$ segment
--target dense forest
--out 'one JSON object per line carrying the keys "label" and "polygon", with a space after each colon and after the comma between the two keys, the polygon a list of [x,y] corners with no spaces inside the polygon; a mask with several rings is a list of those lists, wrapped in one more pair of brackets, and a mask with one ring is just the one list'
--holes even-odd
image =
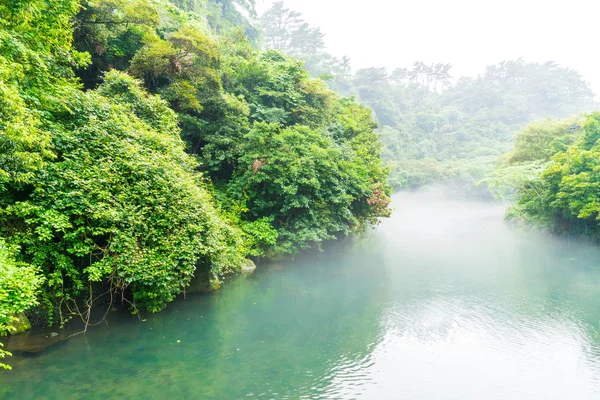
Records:
{"label": "dense forest", "polygon": [[317,27],[310,26],[299,13],[285,7],[282,2],[278,2],[261,17],[266,47],[278,49],[305,61],[306,68],[314,75],[326,79],[331,88],[343,94],[353,96],[373,110],[385,146],[382,156],[391,169],[390,181],[395,189],[409,189],[440,181],[462,182],[469,186],[479,183],[493,170],[497,160],[511,148],[516,132],[528,123],[549,117],[566,118],[595,109],[594,93],[579,73],[551,62],[542,64],[530,63],[520,59],[489,66],[481,76],[452,79],[452,65],[441,63],[429,64],[417,61],[411,68],[396,68],[390,72],[384,68],[367,68],[352,72],[350,60],[346,58],[336,58],[326,51],[323,32]]}
{"label": "dense forest", "polygon": [[250,258],[293,255],[320,242],[359,231],[388,215],[389,191],[386,170],[380,156],[382,148],[370,110],[331,91],[322,80],[312,78],[300,62],[277,51],[259,51],[255,45],[259,32],[247,21],[255,14],[252,2],[221,0],[195,1],[105,0],[31,0],[0,3],[0,260],[0,331],[11,332],[25,321],[24,310],[36,324],[62,324],[75,317],[90,325],[92,304],[122,302],[135,311],[159,311],[187,288],[194,277],[207,277],[209,287],[218,287],[222,275],[240,270]]}

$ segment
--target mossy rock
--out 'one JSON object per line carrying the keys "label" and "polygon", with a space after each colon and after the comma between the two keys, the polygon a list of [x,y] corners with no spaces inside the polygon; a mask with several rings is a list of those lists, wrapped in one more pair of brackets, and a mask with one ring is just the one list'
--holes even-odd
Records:
{"label": "mossy rock", "polygon": [[249,274],[254,273],[257,267],[255,263],[251,260],[250,259],[246,259],[244,264],[243,264],[241,268],[241,272],[245,274]]}
{"label": "mossy rock", "polygon": [[12,316],[11,321],[7,326],[7,330],[2,333],[2,336],[11,335],[15,335],[23,333],[31,329],[31,324],[29,320],[24,313],[20,313]]}
{"label": "mossy rock", "polygon": [[221,282],[216,278],[212,277],[208,271],[204,270],[197,270],[195,275],[191,282],[190,281],[190,286],[186,288],[186,293],[206,293],[214,291],[219,290],[221,286]]}

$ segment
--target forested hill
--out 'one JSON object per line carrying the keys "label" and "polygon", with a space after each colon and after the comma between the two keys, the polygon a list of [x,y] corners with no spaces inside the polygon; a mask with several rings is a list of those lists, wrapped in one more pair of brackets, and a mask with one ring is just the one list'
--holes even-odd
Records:
{"label": "forested hill", "polygon": [[360,230],[389,214],[387,172],[380,159],[381,147],[370,110],[329,90],[323,81],[311,78],[301,62],[275,51],[260,52],[251,42],[257,40],[257,31],[250,26],[237,27],[255,13],[252,1],[207,0],[170,2],[165,0],[26,0],[0,3],[0,297],[0,331],[6,331],[13,318],[24,310],[43,323],[62,323],[73,317],[86,319],[93,299],[122,299],[134,310],[159,311],[184,290],[194,276],[207,276],[215,287],[221,275],[241,269],[247,258],[291,254],[333,238]]}
{"label": "forested hill", "polygon": [[325,50],[323,32],[317,27],[310,26],[299,13],[285,7],[282,2],[277,2],[259,19],[264,27],[265,47],[277,49],[304,60],[307,68],[313,75],[324,77],[331,88],[346,95],[354,96],[373,110],[385,145],[382,156],[391,166],[391,183],[397,189],[413,188],[429,183],[447,180],[458,180],[474,184],[491,172],[497,159],[510,149],[515,133],[527,123],[548,117],[565,118],[595,109],[594,94],[579,73],[551,62],[542,64],[513,60],[490,66],[479,77],[452,79],[452,65],[417,62],[410,68],[399,68],[389,71],[384,68],[361,69],[352,74],[350,59],[334,57]]}

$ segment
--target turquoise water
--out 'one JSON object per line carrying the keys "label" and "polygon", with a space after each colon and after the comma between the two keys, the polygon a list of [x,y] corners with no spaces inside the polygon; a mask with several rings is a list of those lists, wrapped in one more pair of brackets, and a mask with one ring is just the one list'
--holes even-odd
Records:
{"label": "turquoise water", "polygon": [[0,373],[0,398],[12,399],[503,399],[600,399],[600,252],[592,246],[514,229],[504,223],[502,206],[449,200],[438,194],[400,194],[394,199],[395,215],[364,238],[332,244],[325,253],[303,256],[295,261],[262,266],[255,274],[233,280],[214,294],[189,296],[156,315],[145,316],[145,321],[122,315],[111,315],[108,326],[97,327],[84,336],[77,336],[34,357],[13,357],[13,371]]}

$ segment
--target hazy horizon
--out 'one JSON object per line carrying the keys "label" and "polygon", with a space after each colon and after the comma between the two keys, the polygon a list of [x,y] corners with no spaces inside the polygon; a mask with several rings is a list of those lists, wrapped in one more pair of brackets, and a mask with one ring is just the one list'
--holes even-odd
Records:
{"label": "hazy horizon", "polygon": [[[397,67],[409,67],[416,61],[449,63],[453,65],[451,72],[454,79],[463,76],[475,76],[484,72],[486,66],[503,61],[521,58],[530,62],[541,62],[552,61],[581,73],[596,95],[600,94],[600,72],[597,68],[597,59],[592,41],[595,35],[596,17],[600,11],[600,2],[595,4],[587,0],[571,0],[568,6],[535,0],[507,0],[498,4],[491,4],[473,0],[456,0],[449,2],[442,0],[402,1],[393,3],[385,0],[372,0],[366,8],[364,3],[335,0],[284,0],[286,7],[302,13],[305,20],[323,31],[328,52],[338,57],[347,56],[351,59],[353,70],[371,67],[385,67],[391,70]],[[269,8],[274,0],[257,0],[257,8],[260,13]]]}

